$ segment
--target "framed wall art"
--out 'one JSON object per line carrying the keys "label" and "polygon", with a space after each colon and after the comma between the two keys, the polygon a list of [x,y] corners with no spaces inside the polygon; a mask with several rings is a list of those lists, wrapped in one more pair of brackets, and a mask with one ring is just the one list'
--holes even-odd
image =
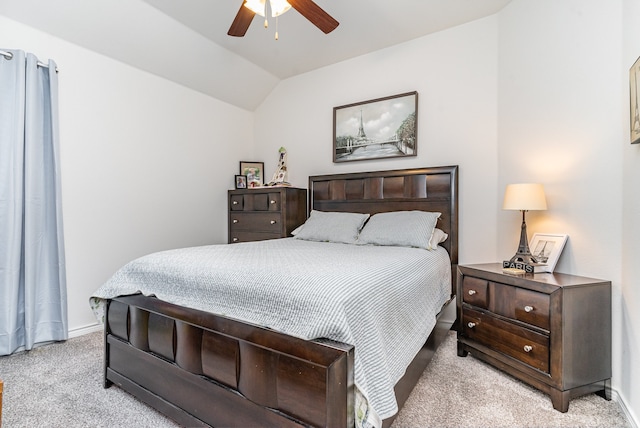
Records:
{"label": "framed wall art", "polygon": [[247,188],[251,188],[260,187],[264,184],[264,162],[258,162],[240,161],[240,170],[239,175],[243,175],[247,177]]}
{"label": "framed wall art", "polygon": [[340,162],[389,158],[411,156],[417,156],[417,125],[418,93],[415,91],[341,106],[333,108],[333,162]]}
{"label": "framed wall art", "polygon": [[631,68],[629,73],[630,91],[630,140],[632,144],[640,143],[640,110],[639,106],[640,100],[640,88],[638,88],[640,76],[640,58],[638,58]]}
{"label": "framed wall art", "polygon": [[535,233],[532,238],[530,245],[529,245],[531,253],[536,260],[547,266],[540,266],[540,270],[543,272],[553,272],[568,238],[568,234],[557,234]]}

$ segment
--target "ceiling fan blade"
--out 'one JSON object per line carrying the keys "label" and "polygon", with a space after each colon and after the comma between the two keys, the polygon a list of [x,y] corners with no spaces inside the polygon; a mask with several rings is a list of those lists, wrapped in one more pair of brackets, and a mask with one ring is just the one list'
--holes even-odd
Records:
{"label": "ceiling fan blade", "polygon": [[327,34],[334,30],[339,24],[338,22],[321,8],[312,0],[287,0],[290,5],[317,27],[326,34]]}
{"label": "ceiling fan blade", "polygon": [[237,14],[227,33],[230,36],[243,37],[248,29],[255,15],[255,13],[249,9],[244,6],[245,1],[243,0],[240,9]]}

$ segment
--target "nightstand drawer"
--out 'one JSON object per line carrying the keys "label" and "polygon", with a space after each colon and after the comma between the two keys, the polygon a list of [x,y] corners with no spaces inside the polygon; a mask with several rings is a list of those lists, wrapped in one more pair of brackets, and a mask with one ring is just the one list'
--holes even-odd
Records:
{"label": "nightstand drawer", "polygon": [[279,213],[242,213],[232,212],[229,214],[230,218],[230,229],[232,233],[237,230],[252,230],[258,232],[266,232],[279,233],[282,227],[281,222],[281,217]]}
{"label": "nightstand drawer", "polygon": [[464,335],[469,338],[500,353],[510,356],[528,365],[549,374],[549,337],[490,315],[467,308],[463,308],[462,326]]}
{"label": "nightstand drawer", "polygon": [[497,282],[491,282],[489,286],[490,301],[488,308],[493,312],[502,316],[536,326],[548,331],[550,328],[550,296],[547,294]]}
{"label": "nightstand drawer", "polygon": [[488,287],[488,282],[489,281],[472,277],[465,277],[462,286],[462,301],[471,305],[487,309],[489,302]]}
{"label": "nightstand drawer", "polygon": [[546,330],[550,330],[550,296],[546,294],[528,290],[517,288],[514,302],[514,313],[515,319],[537,326]]}

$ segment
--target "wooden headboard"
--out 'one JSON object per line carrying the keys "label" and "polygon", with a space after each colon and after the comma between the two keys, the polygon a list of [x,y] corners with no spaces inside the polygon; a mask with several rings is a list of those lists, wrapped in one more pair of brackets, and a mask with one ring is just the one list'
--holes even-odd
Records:
{"label": "wooden headboard", "polygon": [[457,275],[458,253],[458,166],[422,168],[313,176],[309,177],[309,210],[367,213],[371,214],[394,211],[418,210],[442,213],[437,226],[450,236],[442,245],[449,253],[452,266],[452,294],[455,294],[455,284]]}

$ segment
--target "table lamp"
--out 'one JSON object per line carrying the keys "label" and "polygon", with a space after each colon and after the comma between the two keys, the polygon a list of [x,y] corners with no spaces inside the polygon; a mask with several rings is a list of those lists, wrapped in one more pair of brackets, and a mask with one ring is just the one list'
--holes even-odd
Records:
{"label": "table lamp", "polygon": [[524,264],[525,267],[530,266],[532,267],[526,271],[533,271],[532,265],[538,262],[535,257],[531,254],[528,243],[525,218],[525,213],[530,210],[547,210],[547,205],[543,185],[535,183],[524,183],[520,184],[511,184],[506,187],[503,204],[503,209],[508,210],[518,210],[522,212],[522,221],[520,239],[518,249],[515,255],[511,258],[509,262],[505,261],[503,265],[510,267],[516,267],[515,264]]}

